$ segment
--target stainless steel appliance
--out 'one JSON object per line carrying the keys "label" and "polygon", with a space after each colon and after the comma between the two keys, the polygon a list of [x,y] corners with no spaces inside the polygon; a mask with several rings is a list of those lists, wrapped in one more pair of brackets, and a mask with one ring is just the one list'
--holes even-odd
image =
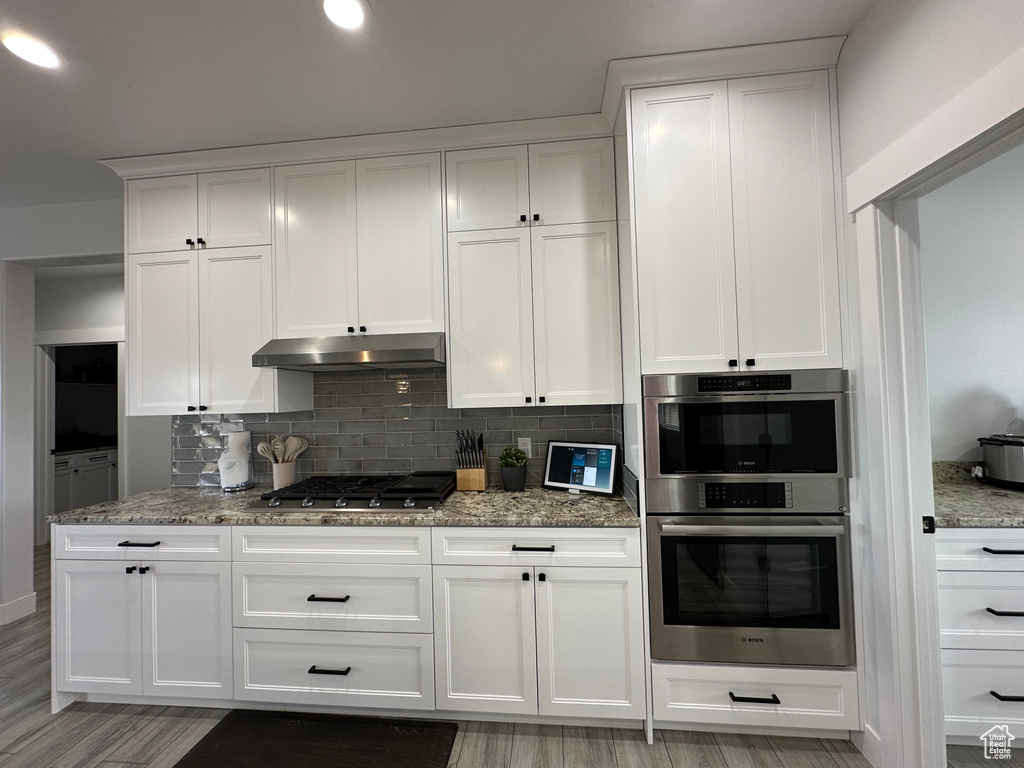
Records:
{"label": "stainless steel appliance", "polygon": [[454,472],[415,472],[401,475],[352,475],[314,476],[262,495],[247,506],[247,510],[274,511],[305,510],[311,512],[323,511],[370,512],[432,512],[455,491],[456,477]]}
{"label": "stainless steel appliance", "polygon": [[355,327],[349,327],[349,336],[318,337],[270,340],[252,356],[252,366],[257,367],[268,367],[301,371],[343,371],[373,369],[440,367],[446,363],[444,334],[439,332],[425,333],[365,334],[365,327],[360,327],[360,334],[355,334]]}
{"label": "stainless steel appliance", "polygon": [[855,658],[847,480],[848,399],[846,371],[832,369],[735,375],[649,376],[644,378],[648,554],[650,577],[652,656],[659,660],[831,666],[849,666]]}
{"label": "stainless steel appliance", "polygon": [[995,434],[990,436],[977,439],[982,447],[985,476],[992,484],[1017,490],[1024,490],[1024,435],[1012,434]]}

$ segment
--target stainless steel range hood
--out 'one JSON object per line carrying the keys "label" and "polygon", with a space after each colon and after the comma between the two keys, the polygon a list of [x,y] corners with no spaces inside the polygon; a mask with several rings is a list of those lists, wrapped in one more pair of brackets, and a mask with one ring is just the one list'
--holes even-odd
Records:
{"label": "stainless steel range hood", "polygon": [[424,333],[340,336],[332,337],[285,339],[271,340],[252,356],[253,367],[270,367],[302,371],[336,371],[374,369],[438,367],[445,364],[444,333]]}

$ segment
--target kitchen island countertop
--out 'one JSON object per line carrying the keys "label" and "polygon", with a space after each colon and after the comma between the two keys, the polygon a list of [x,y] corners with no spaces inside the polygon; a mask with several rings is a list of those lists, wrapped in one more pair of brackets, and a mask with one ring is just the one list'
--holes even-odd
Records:
{"label": "kitchen island countertop", "polygon": [[72,524],[315,525],[355,526],[367,525],[436,526],[587,527],[638,527],[640,522],[623,498],[570,493],[538,487],[528,487],[521,493],[504,492],[499,486],[491,486],[484,492],[457,491],[434,512],[351,512],[328,510],[313,512],[309,510],[281,511],[266,509],[246,510],[247,505],[270,489],[262,488],[226,494],[219,488],[177,487],[143,493],[49,516],[48,522],[66,525]]}
{"label": "kitchen island countertop", "polygon": [[934,501],[936,526],[942,528],[993,528],[1024,527],[1024,492],[999,488],[972,479],[968,482],[935,482],[934,487]]}

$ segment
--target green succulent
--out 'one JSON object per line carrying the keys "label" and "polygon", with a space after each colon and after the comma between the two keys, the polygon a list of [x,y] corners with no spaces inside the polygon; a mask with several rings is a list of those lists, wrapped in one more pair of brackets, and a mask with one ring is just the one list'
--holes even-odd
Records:
{"label": "green succulent", "polygon": [[499,457],[500,466],[505,467],[521,467],[526,465],[528,457],[524,451],[514,446],[507,446],[501,453]]}

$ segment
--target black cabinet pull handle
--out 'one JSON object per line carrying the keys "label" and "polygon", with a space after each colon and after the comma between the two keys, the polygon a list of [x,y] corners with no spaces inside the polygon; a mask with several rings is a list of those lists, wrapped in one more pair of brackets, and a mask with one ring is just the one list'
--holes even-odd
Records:
{"label": "black cabinet pull handle", "polygon": [[200,405],[199,407],[199,411],[204,411],[208,410],[208,407],[204,405]]}
{"label": "black cabinet pull handle", "polygon": [[131,567],[126,567],[125,572],[127,573],[125,574],[130,574],[137,570],[137,567],[133,566]]}
{"label": "black cabinet pull handle", "polygon": [[150,567],[145,567],[145,566],[139,568],[139,574],[142,575],[147,573],[150,569]]}
{"label": "black cabinet pull handle", "polygon": [[360,333],[366,333],[367,331],[366,326],[362,326],[362,324],[359,328]]}
{"label": "black cabinet pull handle", "polygon": [[186,407],[189,412],[193,412],[197,410],[196,407],[197,406],[190,405]]}
{"label": "black cabinet pull handle", "polygon": [[525,402],[527,403],[531,403],[532,401],[532,397],[527,396],[526,398],[525,396]]}
{"label": "black cabinet pull handle", "polygon": [[540,403],[544,403],[546,399],[545,396],[540,396],[538,399]]}
{"label": "black cabinet pull handle", "polygon": [[307,672],[309,674],[314,674],[343,675],[348,675],[351,670],[351,666],[347,667],[343,670],[328,669],[322,668],[317,668],[316,665],[312,665]]}
{"label": "black cabinet pull handle", "polygon": [[527,218],[526,214],[522,214],[520,217],[520,222],[524,222],[524,224],[527,220]]}
{"label": "black cabinet pull handle", "polygon": [[119,542],[117,546],[122,547],[136,547],[151,548],[159,546],[162,542],[158,541],[148,543],[144,543],[128,541]]}
{"label": "black cabinet pull handle", "polygon": [[545,546],[522,546],[513,544],[511,547],[511,552],[555,552],[555,545]]}
{"label": "black cabinet pull handle", "polygon": [[986,611],[996,616],[1005,617],[1024,617],[1024,611],[1001,611],[987,606]]}
{"label": "black cabinet pull handle", "polygon": [[731,367],[737,367],[738,365],[738,359],[729,359],[728,362],[728,366]]}
{"label": "black cabinet pull handle", "polygon": [[201,245],[205,247],[206,243],[206,242],[203,237],[198,237],[197,240],[197,244]]}
{"label": "black cabinet pull handle", "polygon": [[350,594],[343,597],[331,597],[317,596],[315,593],[310,595],[307,599],[308,602],[333,602],[344,603],[350,600]]}
{"label": "black cabinet pull handle", "polygon": [[745,360],[745,365],[749,367],[754,367],[755,365],[755,359],[753,358],[749,358]]}
{"label": "black cabinet pull handle", "polygon": [[994,549],[987,547],[982,547],[983,551],[990,554],[1001,555],[1024,555],[1024,550],[1016,550]]}
{"label": "black cabinet pull handle", "polygon": [[747,703],[770,704],[777,705],[781,703],[781,702],[777,695],[772,694],[770,698],[736,696],[733,692],[729,691],[729,696],[732,702]]}
{"label": "black cabinet pull handle", "polygon": [[538,213],[534,213],[533,216],[533,221],[538,222],[539,222],[540,218],[540,216]]}
{"label": "black cabinet pull handle", "polygon": [[1002,695],[997,692],[993,690],[989,693],[998,700],[1002,702],[1024,702],[1024,696],[1008,696]]}
{"label": "black cabinet pull handle", "polygon": [[353,326],[348,326],[347,328],[347,332],[350,333],[355,333],[355,327]]}
{"label": "black cabinet pull handle", "polygon": [[546,580],[546,574],[542,573],[541,573],[539,574],[538,575],[538,581],[545,582]]}
{"label": "black cabinet pull handle", "polygon": [[530,575],[527,571],[522,574],[522,580],[525,581],[529,581],[530,579]]}
{"label": "black cabinet pull handle", "polygon": [[186,245],[191,246],[189,247],[194,246],[194,242],[192,238],[186,238]]}

